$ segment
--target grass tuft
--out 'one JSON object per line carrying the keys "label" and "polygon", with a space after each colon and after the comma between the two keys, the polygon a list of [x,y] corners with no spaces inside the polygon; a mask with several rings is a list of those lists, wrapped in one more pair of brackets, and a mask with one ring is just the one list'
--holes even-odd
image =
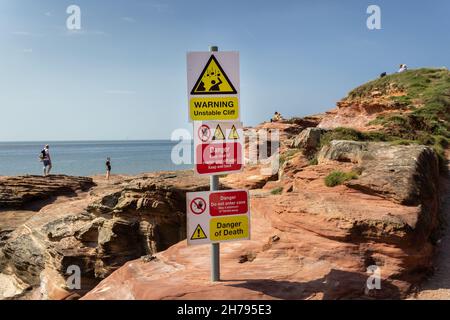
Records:
{"label": "grass tuft", "polygon": [[280,195],[282,193],[283,189],[283,187],[279,187],[272,189],[270,193],[273,195]]}
{"label": "grass tuft", "polygon": [[356,179],[357,179],[358,175],[357,173],[350,171],[351,172],[334,171],[329,174],[329,175],[325,177],[325,185],[329,187],[333,187],[339,185],[340,185],[349,180]]}

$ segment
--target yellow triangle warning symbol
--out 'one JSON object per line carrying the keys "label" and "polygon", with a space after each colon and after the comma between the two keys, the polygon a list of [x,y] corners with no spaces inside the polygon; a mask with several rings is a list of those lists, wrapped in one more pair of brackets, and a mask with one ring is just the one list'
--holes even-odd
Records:
{"label": "yellow triangle warning symbol", "polygon": [[207,237],[202,228],[200,224],[199,223],[192,235],[190,239],[193,240],[207,239]]}
{"label": "yellow triangle warning symbol", "polygon": [[212,139],[213,140],[225,140],[225,136],[220,126],[221,125],[217,125],[214,135]]}
{"label": "yellow triangle warning symbol", "polygon": [[237,130],[235,126],[233,125],[231,129],[230,133],[228,137],[228,139],[232,139],[236,140],[239,139],[238,131]]}
{"label": "yellow triangle warning symbol", "polygon": [[233,85],[213,54],[210,58],[191,91],[191,95],[201,95],[224,94],[236,94],[237,92]]}

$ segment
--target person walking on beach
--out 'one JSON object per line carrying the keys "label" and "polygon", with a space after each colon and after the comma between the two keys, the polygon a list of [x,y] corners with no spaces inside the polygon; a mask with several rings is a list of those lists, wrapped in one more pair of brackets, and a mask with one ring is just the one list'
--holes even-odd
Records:
{"label": "person walking on beach", "polygon": [[43,175],[45,176],[49,175],[52,168],[51,158],[49,150],[49,145],[45,145],[44,149],[41,152],[40,158],[43,163]]}
{"label": "person walking on beach", "polygon": [[109,157],[108,156],[106,163],[105,162],[106,166],[106,179],[108,180],[110,179],[111,165],[111,161]]}

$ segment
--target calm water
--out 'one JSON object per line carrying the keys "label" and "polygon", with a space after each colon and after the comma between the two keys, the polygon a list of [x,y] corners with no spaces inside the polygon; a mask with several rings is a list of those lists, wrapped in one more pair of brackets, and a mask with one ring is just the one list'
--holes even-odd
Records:
{"label": "calm water", "polygon": [[[66,142],[49,142],[52,161],[52,173],[58,174],[79,175],[87,176],[105,172],[105,165],[106,157],[110,157],[112,165],[112,174],[135,174],[154,171],[191,169],[193,165],[176,165],[171,162],[171,148],[180,142],[154,140],[152,141],[112,141]],[[42,164],[39,160],[39,154],[45,144],[44,142],[0,142],[0,175],[42,174]],[[190,142],[185,143],[190,147]]]}

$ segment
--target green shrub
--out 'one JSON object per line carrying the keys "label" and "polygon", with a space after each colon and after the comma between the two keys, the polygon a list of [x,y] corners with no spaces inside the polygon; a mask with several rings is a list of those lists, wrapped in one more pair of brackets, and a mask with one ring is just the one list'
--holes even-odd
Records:
{"label": "green shrub", "polygon": [[343,184],[344,182],[350,180],[358,178],[358,174],[352,171],[350,172],[334,171],[329,174],[329,175],[325,177],[325,185],[329,187],[332,187]]}
{"label": "green shrub", "polygon": [[270,193],[273,195],[278,195],[282,193],[283,189],[283,187],[279,187],[272,189]]}
{"label": "green shrub", "polygon": [[309,165],[318,165],[318,160],[316,156],[313,157],[313,158],[309,160]]}
{"label": "green shrub", "polygon": [[324,134],[321,139],[321,147],[329,144],[333,140],[342,140],[363,141],[388,141],[392,138],[387,134],[383,132],[376,131],[366,132],[361,132],[351,128],[339,127],[329,131]]}

